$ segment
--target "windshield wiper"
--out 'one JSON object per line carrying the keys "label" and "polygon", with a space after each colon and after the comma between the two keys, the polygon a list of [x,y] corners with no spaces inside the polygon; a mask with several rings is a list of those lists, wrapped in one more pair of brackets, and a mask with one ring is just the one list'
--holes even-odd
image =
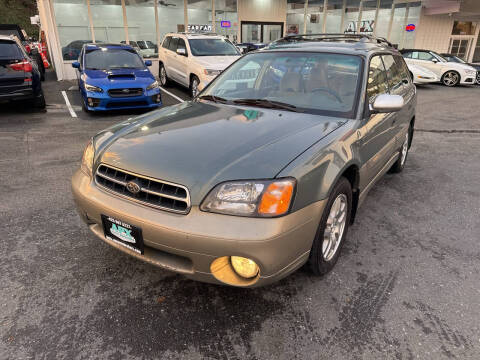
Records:
{"label": "windshield wiper", "polygon": [[203,95],[198,97],[199,99],[212,101],[217,103],[227,103],[228,101],[227,99],[220,97],[212,95]]}
{"label": "windshield wiper", "polygon": [[303,111],[299,109],[294,105],[282,102],[272,100],[264,99],[238,99],[233,101],[235,104],[250,105],[269,108],[276,109],[282,109],[295,112],[303,112]]}

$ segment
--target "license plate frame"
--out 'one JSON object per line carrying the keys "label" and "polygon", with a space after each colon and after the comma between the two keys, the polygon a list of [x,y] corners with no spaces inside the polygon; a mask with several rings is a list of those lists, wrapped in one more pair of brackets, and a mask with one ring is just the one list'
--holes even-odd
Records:
{"label": "license plate frame", "polygon": [[129,249],[141,255],[145,254],[144,253],[144,245],[142,232],[141,228],[132,225],[116,218],[101,214],[104,233],[105,238],[113,242]]}

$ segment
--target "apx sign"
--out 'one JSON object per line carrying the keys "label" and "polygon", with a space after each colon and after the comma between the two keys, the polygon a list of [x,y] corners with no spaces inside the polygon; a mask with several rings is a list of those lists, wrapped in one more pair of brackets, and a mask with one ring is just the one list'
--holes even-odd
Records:
{"label": "apx sign", "polygon": [[[359,33],[371,33],[373,32],[374,20],[362,20],[364,21],[360,21]],[[350,21],[347,25],[345,32],[346,33],[353,33],[357,32],[357,27],[359,23],[358,21]]]}

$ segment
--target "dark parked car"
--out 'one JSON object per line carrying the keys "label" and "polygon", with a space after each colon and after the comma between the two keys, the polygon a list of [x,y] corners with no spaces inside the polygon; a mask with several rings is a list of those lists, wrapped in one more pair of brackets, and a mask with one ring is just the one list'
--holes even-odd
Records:
{"label": "dark parked car", "polygon": [[477,70],[476,80],[476,84],[480,86],[480,63],[469,63],[467,62],[455,55],[446,53],[442,53],[441,55],[450,62],[454,62],[469,65]]}
{"label": "dark parked car", "polygon": [[42,82],[45,78],[45,69],[43,61],[41,55],[36,47],[25,37],[24,32],[18,25],[14,24],[0,24],[0,35],[3,35],[7,36],[12,35],[18,38],[28,55],[34,60],[40,73]]}
{"label": "dark parked car", "polygon": [[23,101],[37,108],[45,108],[45,100],[41,85],[41,74],[36,63],[27,53],[23,46],[18,39],[12,36],[6,36],[0,35],[0,100],[17,101]]}
{"label": "dark parked car", "polygon": [[195,280],[246,287],[262,286],[281,279],[305,264],[315,275],[324,275],[334,267],[351,224],[359,207],[372,187],[387,171],[400,172],[405,166],[414,131],[416,90],[401,54],[384,40],[362,35],[338,35],[332,40],[327,34],[313,37],[304,36],[290,47],[253,52],[240,58],[219,75],[193,100],[114,125],[93,137],[86,147],[80,167],[72,178],[72,189],[80,216],[96,236],[113,247],[144,261],[185,275]]}
{"label": "dark parked car", "polygon": [[[76,40],[69,43],[69,44],[62,48],[62,55],[64,60],[77,60],[83,47],[83,45],[90,43],[92,43],[92,40]],[[96,43],[101,43],[103,42],[97,40]]]}
{"label": "dark parked car", "polygon": [[77,74],[79,87],[82,97],[82,103],[84,111],[97,111],[117,109],[150,108],[152,109],[161,106],[161,97],[158,83],[148,67],[152,64],[150,60],[143,61],[139,54],[129,45],[121,44],[89,44],[84,46],[80,54],[78,62],[74,62],[72,66],[78,70]]}
{"label": "dark parked car", "polygon": [[242,53],[245,53],[250,52],[256,50],[262,49],[262,48],[266,47],[266,44],[260,43],[252,43],[244,42],[246,43],[240,43],[235,45],[242,50]]}

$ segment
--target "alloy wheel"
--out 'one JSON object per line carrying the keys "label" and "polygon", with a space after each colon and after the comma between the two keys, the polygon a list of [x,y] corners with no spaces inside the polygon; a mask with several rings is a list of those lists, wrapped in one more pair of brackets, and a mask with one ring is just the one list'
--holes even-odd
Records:
{"label": "alloy wheel", "polygon": [[195,78],[194,78],[191,83],[191,90],[192,96],[193,98],[197,96],[199,92],[198,89],[198,80]]}
{"label": "alloy wheel", "polygon": [[443,84],[447,86],[454,86],[458,84],[459,78],[458,74],[453,71],[448,71],[443,77]]}
{"label": "alloy wheel", "polygon": [[348,204],[348,200],[345,194],[341,193],[336,198],[332,205],[327,219],[322,246],[322,250],[323,256],[326,261],[330,261],[335,255],[341,243],[346,224]]}
{"label": "alloy wheel", "polygon": [[167,81],[167,78],[166,71],[163,65],[162,65],[160,69],[160,81],[162,86],[165,86]]}

